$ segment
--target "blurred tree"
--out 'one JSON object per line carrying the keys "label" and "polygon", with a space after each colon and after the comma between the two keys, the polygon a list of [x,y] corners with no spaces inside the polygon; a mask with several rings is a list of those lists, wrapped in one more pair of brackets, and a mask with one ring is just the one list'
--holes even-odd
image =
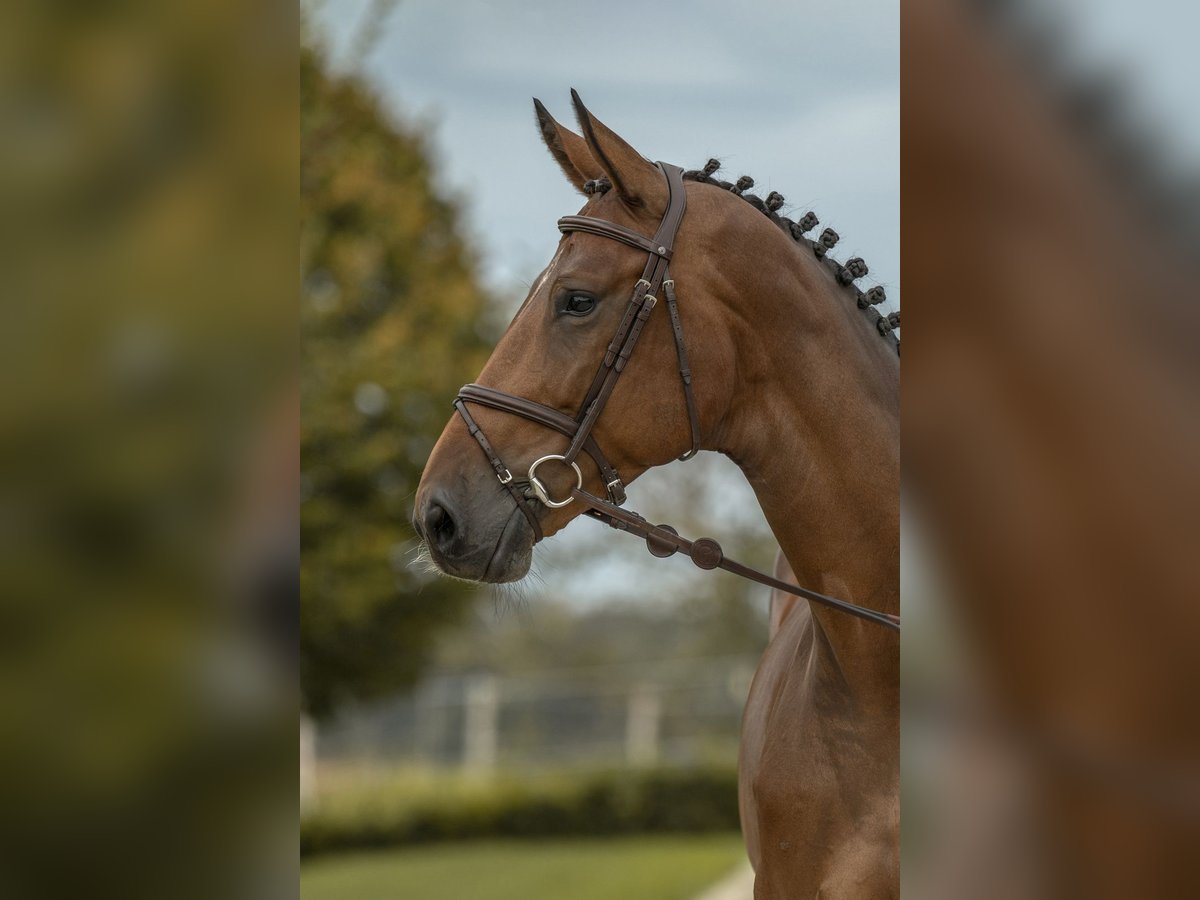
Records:
{"label": "blurred tree", "polygon": [[391,121],[372,92],[358,78],[331,74],[319,51],[309,46],[301,52],[301,369],[302,373],[301,624],[301,690],[305,711],[320,717],[345,698],[365,698],[406,686],[418,677],[436,631],[459,620],[474,591],[462,583],[425,576],[409,567],[417,543],[408,523],[412,499],[425,459],[448,416],[452,394],[482,367],[489,345],[477,328],[488,303],[472,269],[471,254],[459,234],[457,209],[434,189],[429,150],[418,132]]}

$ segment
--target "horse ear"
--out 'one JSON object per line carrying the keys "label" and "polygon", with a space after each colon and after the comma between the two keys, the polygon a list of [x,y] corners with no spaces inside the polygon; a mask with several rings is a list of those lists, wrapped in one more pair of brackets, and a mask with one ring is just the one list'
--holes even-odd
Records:
{"label": "horse ear", "polygon": [[586,109],[576,90],[571,89],[572,99],[586,144],[621,198],[631,206],[645,206],[657,210],[666,206],[667,192],[665,181],[659,169],[641,155],[623,139],[597,119]]}
{"label": "horse ear", "polygon": [[586,181],[596,178],[601,174],[601,168],[588,148],[583,138],[558,123],[538,99],[534,98],[535,111],[542,139],[567,178],[576,189],[583,193],[583,186]]}

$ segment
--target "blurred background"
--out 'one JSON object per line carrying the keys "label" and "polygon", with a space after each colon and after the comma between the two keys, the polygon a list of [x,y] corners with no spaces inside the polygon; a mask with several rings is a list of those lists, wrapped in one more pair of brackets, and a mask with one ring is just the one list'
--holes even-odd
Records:
{"label": "blurred background", "polygon": [[1190,688],[1198,679],[1200,500],[1200,129],[1189,111],[1200,68],[1193,46],[1200,10],[1186,3],[913,0],[902,5],[902,230],[908,305],[903,398],[904,500],[902,706],[902,857],[905,894],[929,898],[1188,897],[1200,894],[1194,851],[1200,840],[1200,722]]}
{"label": "blurred background", "polygon": [[[632,4],[439,2],[330,1],[305,5],[301,93],[302,405],[301,844],[304,897],[691,897],[734,871],[748,897],[737,818],[736,765],[741,708],[767,635],[766,591],[732,576],[702,572],[683,560],[656,560],[637,542],[583,519],[537,548],[534,575],[516,588],[477,587],[432,576],[415,564],[415,536],[407,524],[419,475],[460,385],[471,380],[559,242],[554,222],[583,204],[540,143],[531,106],[534,95],[570,125],[569,88],[578,88],[591,109],[647,156],[693,168],[719,156],[727,177],[753,174],[761,193],[779,189],[796,216],[811,208],[844,236],[845,254],[866,256],[874,279],[898,299],[898,19],[894,4],[856,1],[815,20],[790,4],[757,3],[735,37],[736,13],[712,2],[675,10]],[[651,473],[631,487],[629,506],[692,535],[714,534],[735,557],[769,570],[777,548],[740,471],[725,459],[704,453],[696,460]],[[615,22],[636,20],[646,41],[603,41]],[[860,52],[847,57],[838,36],[851,34]]]}
{"label": "blurred background", "polygon": [[219,3],[167,7],[133,0],[96,6],[17,2],[0,8],[0,620],[0,890],[5,897],[269,897],[294,876],[297,582],[296,179],[299,137],[295,66],[298,29],[294,10]]}

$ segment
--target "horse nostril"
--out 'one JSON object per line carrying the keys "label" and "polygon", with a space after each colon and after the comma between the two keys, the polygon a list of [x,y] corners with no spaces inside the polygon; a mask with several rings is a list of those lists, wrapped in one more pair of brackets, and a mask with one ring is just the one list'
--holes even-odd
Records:
{"label": "horse nostril", "polygon": [[425,517],[424,528],[425,535],[429,541],[440,549],[445,549],[452,541],[456,532],[455,521],[449,512],[439,503],[434,500],[430,505]]}

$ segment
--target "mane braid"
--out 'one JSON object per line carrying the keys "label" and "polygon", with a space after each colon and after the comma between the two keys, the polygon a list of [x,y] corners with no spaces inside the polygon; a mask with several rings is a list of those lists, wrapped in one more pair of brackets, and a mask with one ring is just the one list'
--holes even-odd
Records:
{"label": "mane braid", "polygon": [[816,240],[804,236],[818,225],[819,221],[814,213],[808,211],[798,222],[777,214],[784,202],[784,197],[774,190],[764,199],[748,191],[754,186],[754,179],[744,175],[735,182],[730,182],[714,177],[720,166],[719,160],[710,159],[702,169],[685,171],[682,177],[687,180],[711,185],[739,196],[786,232],[798,244],[809,248],[820,263],[829,268],[839,286],[853,292],[858,308],[882,338],[894,347],[896,354],[900,355],[900,341],[895,332],[900,326],[900,315],[898,311],[883,315],[875,307],[886,300],[884,289],[877,285],[864,292],[853,281],[867,275],[869,270],[864,260],[858,256],[849,260],[844,265],[827,255],[839,239],[838,233],[827,227]]}

